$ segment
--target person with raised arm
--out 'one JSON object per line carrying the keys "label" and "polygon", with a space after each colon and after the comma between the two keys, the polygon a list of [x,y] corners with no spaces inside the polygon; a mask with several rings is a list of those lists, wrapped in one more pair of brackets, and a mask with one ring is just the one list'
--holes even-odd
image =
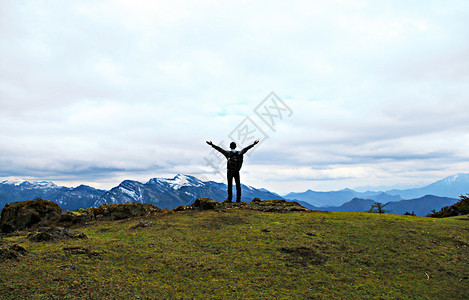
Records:
{"label": "person with raised arm", "polygon": [[235,150],[237,146],[235,142],[230,142],[230,150],[226,150],[212,143],[212,141],[206,141],[206,143],[224,155],[227,159],[227,170],[228,192],[228,196],[227,201],[232,203],[232,181],[234,177],[236,185],[236,202],[241,202],[241,193],[240,174],[239,172],[242,166],[243,162],[243,155],[254,146],[259,143],[259,140],[255,140],[252,144],[244,148],[240,151]]}

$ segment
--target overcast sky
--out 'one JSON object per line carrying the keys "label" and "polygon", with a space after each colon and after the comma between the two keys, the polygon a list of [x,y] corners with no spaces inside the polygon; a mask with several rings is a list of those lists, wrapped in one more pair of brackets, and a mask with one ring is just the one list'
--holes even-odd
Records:
{"label": "overcast sky", "polygon": [[[218,160],[205,140],[226,146],[234,139],[243,147],[258,137],[261,141],[246,158],[241,174],[242,183],[280,193],[387,185],[420,185],[469,170],[469,1],[345,1],[62,1],[34,1],[0,0],[0,177],[51,181],[68,187],[83,183],[99,188],[112,188],[126,178],[145,182],[154,177],[172,177],[179,173],[196,175],[200,178],[223,181],[223,163],[218,170],[206,162]],[[237,134],[244,129],[250,133],[245,140]]]}

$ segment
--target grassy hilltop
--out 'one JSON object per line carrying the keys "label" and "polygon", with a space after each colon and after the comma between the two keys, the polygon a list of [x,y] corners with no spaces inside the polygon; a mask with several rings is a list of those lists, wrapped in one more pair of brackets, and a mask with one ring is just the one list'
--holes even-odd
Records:
{"label": "grassy hilltop", "polygon": [[399,299],[469,299],[469,216],[463,216],[443,219],[364,213],[303,212],[266,212],[241,209],[234,204],[223,209],[185,210],[159,213],[152,216],[113,221],[93,221],[75,228],[87,235],[89,239],[70,239],[47,242],[35,242],[20,234],[4,236],[0,244],[7,245],[18,244],[28,252],[15,259],[6,259],[0,262],[0,299],[157,299],[161,298],[180,299],[280,299],[284,298]]}

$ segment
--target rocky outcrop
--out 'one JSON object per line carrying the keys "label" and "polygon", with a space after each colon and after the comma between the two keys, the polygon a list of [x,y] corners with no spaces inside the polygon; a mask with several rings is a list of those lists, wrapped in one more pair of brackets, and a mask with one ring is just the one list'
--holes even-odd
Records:
{"label": "rocky outcrop", "polygon": [[135,217],[148,216],[155,213],[163,211],[156,206],[151,204],[143,203],[132,203],[128,202],[123,204],[104,204],[97,208],[89,208],[95,216],[97,220],[117,220]]}
{"label": "rocky outcrop", "polygon": [[143,217],[166,211],[165,209],[160,209],[155,205],[144,203],[132,203],[128,202],[123,204],[104,204],[97,208],[92,207],[85,209],[79,209],[75,211],[68,211],[60,218],[59,224],[67,226],[84,223],[89,221],[102,220],[118,220],[136,217]]}
{"label": "rocky outcrop", "polygon": [[32,233],[28,236],[28,239],[35,242],[39,242],[50,241],[60,239],[68,239],[72,238],[77,239],[85,239],[89,238],[81,231],[72,230],[62,227],[41,227],[36,232]]}
{"label": "rocky outcrop", "polygon": [[222,202],[218,202],[209,198],[198,198],[192,205],[180,206],[174,209],[173,211],[196,210],[222,210],[241,209],[258,211],[269,212],[305,212],[310,210],[302,206],[298,203],[284,200],[265,200],[263,201],[258,198],[254,198],[250,203],[242,202],[230,202],[226,201]]}
{"label": "rocky outcrop", "polygon": [[10,203],[6,204],[1,213],[0,226],[0,231],[7,233],[34,228],[45,224],[57,222],[60,218],[62,211],[58,204],[50,201],[37,198],[34,200]]}
{"label": "rocky outcrop", "polygon": [[258,198],[256,198],[246,206],[247,208],[253,210],[267,212],[306,212],[311,211],[296,202],[283,200],[266,200],[262,201]]}
{"label": "rocky outcrop", "polygon": [[191,205],[194,209],[195,208],[203,210],[213,209],[219,205],[220,203],[216,201],[209,198],[199,198],[195,200],[195,202]]}
{"label": "rocky outcrop", "polygon": [[[58,225],[67,227],[97,220],[118,220],[136,217],[143,217],[166,211],[165,209],[160,209],[152,204],[140,203],[108,204],[104,204],[97,208],[93,207],[72,211],[68,211],[63,214],[61,208],[54,202],[37,198],[34,200],[21,202],[9,203],[5,206],[1,213],[0,226],[0,232],[9,233],[28,230],[33,231],[38,228],[43,227],[39,232],[37,239],[42,240],[60,238],[68,233],[55,227]],[[55,228],[48,231],[43,228]]]}
{"label": "rocky outcrop", "polygon": [[0,261],[11,260],[17,260],[18,258],[27,254],[27,251],[21,246],[17,244],[14,244],[10,246],[6,246],[0,245]]}

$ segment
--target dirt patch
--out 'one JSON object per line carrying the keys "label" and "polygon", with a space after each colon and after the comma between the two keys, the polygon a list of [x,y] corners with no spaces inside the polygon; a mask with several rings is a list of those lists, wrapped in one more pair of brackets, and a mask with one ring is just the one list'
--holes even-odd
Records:
{"label": "dirt patch", "polygon": [[88,257],[99,256],[101,253],[91,250],[87,248],[79,247],[64,247],[63,249],[66,254],[69,255],[87,255]]}
{"label": "dirt patch", "polygon": [[155,224],[151,221],[139,221],[137,224],[129,228],[133,230],[141,228],[148,227],[153,225]]}
{"label": "dirt patch", "polygon": [[299,265],[303,266],[312,265],[321,265],[325,263],[328,257],[320,253],[317,249],[305,247],[295,247],[291,248],[287,247],[279,248],[279,251],[285,254],[284,259],[287,263],[294,265]]}
{"label": "dirt patch", "polygon": [[204,219],[200,222],[200,226],[203,228],[212,229],[220,229],[225,226],[230,226],[246,224],[248,223],[242,218],[234,214],[226,213],[222,213],[220,214],[216,214],[210,215],[210,217],[206,219]]}

